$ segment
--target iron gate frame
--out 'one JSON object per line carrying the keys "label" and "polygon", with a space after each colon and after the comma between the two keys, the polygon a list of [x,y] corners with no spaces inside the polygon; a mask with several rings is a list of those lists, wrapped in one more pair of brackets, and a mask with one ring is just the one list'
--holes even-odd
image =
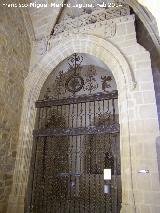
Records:
{"label": "iron gate frame", "polygon": [[[120,127],[119,123],[113,122],[113,123],[106,125],[93,126],[72,128],[37,128],[33,130],[33,137],[35,142],[32,149],[32,157],[31,161],[29,178],[28,185],[28,189],[26,193],[25,208],[25,213],[31,213],[32,211],[32,194],[34,178],[35,166],[36,155],[37,145],[37,138],[42,137],[48,137],[55,136],[53,137],[64,136],[70,136],[87,135],[91,135],[110,134],[113,136],[119,134],[120,132]],[[110,100],[114,100],[118,99],[118,91],[116,90],[111,92],[105,93],[98,93],[90,95],[84,95],[76,97],[72,97],[60,99],[59,99],[38,100],[35,104],[36,109],[49,108],[55,106],[59,106],[73,104],[85,103],[90,102],[101,101]],[[114,171],[116,175],[117,170],[116,165],[114,165]],[[117,210],[114,212],[117,213]]]}

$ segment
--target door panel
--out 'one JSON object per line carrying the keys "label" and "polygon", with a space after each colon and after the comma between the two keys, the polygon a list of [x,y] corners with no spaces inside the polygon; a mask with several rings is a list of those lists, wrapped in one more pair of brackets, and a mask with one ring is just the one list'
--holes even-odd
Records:
{"label": "door panel", "polygon": [[[83,213],[87,212],[94,213],[119,213],[121,200],[120,171],[119,134],[118,117],[115,113],[113,101],[117,98],[115,95],[103,94],[101,99],[99,95],[89,99],[82,97],[76,100],[72,98],[70,104],[69,100],[60,100],[46,103],[46,101],[37,103],[38,113],[38,123],[37,128],[34,132],[34,143],[33,156],[30,173],[31,174],[28,196],[26,200],[26,213]],[[111,169],[111,180],[104,180],[104,169]],[[109,109],[109,102],[111,102],[111,109]],[[108,108],[104,107],[106,102]],[[104,113],[106,109],[107,114]]]}

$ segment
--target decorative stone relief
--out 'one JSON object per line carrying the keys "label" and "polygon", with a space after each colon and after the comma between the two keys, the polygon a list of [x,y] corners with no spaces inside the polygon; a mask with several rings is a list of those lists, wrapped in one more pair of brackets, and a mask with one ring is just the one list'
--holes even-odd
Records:
{"label": "decorative stone relief", "polygon": [[97,75],[95,67],[92,65],[90,65],[88,69],[88,72],[86,74],[86,80],[84,89],[85,91],[89,91],[89,95],[90,94],[98,88],[98,84],[96,82],[96,75]]}
{"label": "decorative stone relief", "polygon": [[90,14],[85,14],[75,18],[74,19],[69,16],[68,16],[55,26],[55,28],[53,36],[52,35],[48,41],[47,45],[47,49],[45,45],[44,44],[44,49],[40,48],[42,50],[41,52],[49,50],[50,48],[54,46],[54,47],[58,45],[63,39],[76,34],[89,34],[99,36],[104,38],[105,39],[114,37],[116,34],[116,24],[120,22],[129,20],[132,16],[128,16],[130,15],[130,11],[129,7],[126,5],[124,6],[119,8],[99,9],[94,11]]}
{"label": "decorative stone relief", "polygon": [[115,23],[111,23],[107,25],[105,25],[105,38],[110,38],[115,36],[116,32],[116,24]]}
{"label": "decorative stone relief", "polygon": [[[77,17],[73,19],[72,18],[67,16],[66,19],[61,22],[55,26],[53,37],[57,36],[58,34],[63,33],[67,31],[69,32],[74,30],[75,28],[77,32],[77,28],[86,27],[87,25],[94,24],[100,22],[102,22],[106,20],[113,19],[117,17],[129,15],[130,13],[129,7],[126,5],[120,8],[114,8],[104,9],[94,11],[90,14],[81,15],[80,17]],[[94,25],[93,25],[94,27],[96,26]]]}

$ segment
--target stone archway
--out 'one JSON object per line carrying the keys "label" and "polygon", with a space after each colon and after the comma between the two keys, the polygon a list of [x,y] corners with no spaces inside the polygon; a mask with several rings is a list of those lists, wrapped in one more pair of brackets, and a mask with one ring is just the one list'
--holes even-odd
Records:
{"label": "stone archway", "polygon": [[[104,62],[112,72],[117,84],[117,88],[119,92],[119,107],[120,129],[121,133],[120,138],[121,147],[122,183],[122,208],[121,212],[136,212],[136,208],[143,208],[147,202],[147,196],[156,198],[158,199],[160,195],[152,189],[148,189],[146,198],[139,198],[140,193],[144,190],[141,186],[145,178],[137,173],[140,169],[147,169],[150,162],[145,156],[144,145],[152,154],[152,166],[150,165],[149,170],[153,171],[154,167],[154,174],[158,174],[156,155],[156,148],[155,141],[159,133],[158,126],[157,111],[156,113],[155,99],[149,54],[141,47],[137,44],[142,55],[145,53],[146,58],[145,59],[148,63],[148,69],[145,73],[142,68],[140,73],[136,72],[132,66],[131,70],[131,63],[127,61],[121,52],[111,43],[95,36],[87,35],[74,35],[51,49],[35,67],[35,70],[29,74],[25,81],[25,87],[21,123],[19,135],[19,142],[13,182],[12,193],[9,200],[8,213],[20,213],[24,211],[24,199],[28,178],[32,146],[32,133],[35,123],[36,111],[34,106],[35,102],[38,98],[41,89],[48,76],[58,64],[73,53],[87,53],[95,56]],[[143,104],[136,94],[141,95],[149,83],[149,93],[151,96],[151,100],[149,97],[143,98]],[[154,182],[159,190],[159,184],[158,175],[156,179],[154,176]],[[136,62],[136,52],[133,50],[133,58]],[[145,85],[142,84],[144,79],[150,78]],[[147,175],[146,182],[150,181],[152,177]],[[145,209],[141,209],[140,213],[145,213]],[[140,151],[143,153],[136,158]],[[146,164],[142,163],[145,158]],[[135,79],[137,83],[137,87],[135,83]],[[138,181],[136,184],[134,180]],[[141,56],[139,56],[138,61]]]}

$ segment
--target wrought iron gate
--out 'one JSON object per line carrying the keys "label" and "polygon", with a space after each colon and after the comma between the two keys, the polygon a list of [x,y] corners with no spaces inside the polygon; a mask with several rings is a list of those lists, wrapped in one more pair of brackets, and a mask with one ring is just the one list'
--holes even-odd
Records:
{"label": "wrought iron gate", "polygon": [[[29,189],[26,201],[26,213],[83,213],[87,212],[94,213],[118,213],[120,209],[121,197],[120,174],[119,133],[118,114],[115,105],[117,105],[118,95],[117,90],[109,93],[100,93],[92,95],[67,98],[56,100],[45,100],[36,102],[37,111],[37,126],[34,132],[34,143],[29,184]],[[104,180],[104,169],[111,169],[111,180]]]}

